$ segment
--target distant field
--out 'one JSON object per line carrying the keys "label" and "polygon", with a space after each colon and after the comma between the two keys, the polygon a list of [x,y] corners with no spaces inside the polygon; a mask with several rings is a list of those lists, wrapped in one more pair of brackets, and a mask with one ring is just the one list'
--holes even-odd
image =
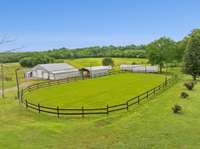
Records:
{"label": "distant field", "polygon": [[126,73],[122,74],[119,74],[102,77],[90,80],[83,80],[66,84],[53,86],[36,90],[28,94],[28,98],[31,102],[36,103],[40,103],[41,105],[54,106],[52,107],[58,106],[68,108],[78,107],[79,108],[84,105],[84,107],[104,107],[108,104],[110,105],[119,104],[141,93],[150,89],[164,81],[164,76],[156,74],[149,74]]}
{"label": "distant field", "polygon": [[[102,59],[104,58],[81,58],[77,59],[70,59],[64,60],[65,62],[70,64],[78,68],[83,67],[91,66],[95,66],[102,65]],[[21,65],[18,63],[9,63],[4,65],[5,76],[7,79],[4,84],[5,84],[5,88],[8,88],[16,86],[15,75],[15,69],[19,67]],[[147,59],[137,58],[113,58],[115,65],[114,69],[119,69],[119,65],[122,64],[132,64],[133,62],[136,63],[147,63]],[[20,83],[20,84],[24,82],[25,81],[23,77],[23,71],[19,71]],[[0,85],[0,90],[1,88],[1,83]]]}
{"label": "distant field", "polygon": [[[17,63],[10,63],[2,65],[4,66],[4,76],[5,80],[4,82],[5,88],[8,88],[16,86],[16,80],[15,73],[16,67],[17,69],[20,65]],[[19,71],[18,75],[19,74],[20,81],[21,83],[24,82],[24,78],[23,74],[24,75],[22,71]],[[1,89],[1,84],[0,87]],[[1,82],[1,78],[0,80]]]}
{"label": "distant field", "polygon": [[[82,67],[91,66],[95,66],[102,65],[102,59],[104,58],[81,58],[77,59],[68,59],[64,61],[74,66],[79,68]],[[143,64],[147,63],[148,60],[147,59],[139,58],[113,58],[114,63],[115,67],[114,67],[115,69],[119,69],[119,65],[122,64],[133,64],[131,63]]]}

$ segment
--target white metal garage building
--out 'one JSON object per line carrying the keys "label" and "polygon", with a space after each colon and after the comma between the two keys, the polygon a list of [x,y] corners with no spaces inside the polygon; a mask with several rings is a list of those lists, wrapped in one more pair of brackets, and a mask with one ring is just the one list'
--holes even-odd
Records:
{"label": "white metal garage building", "polygon": [[80,75],[80,74],[79,70],[68,64],[64,63],[54,63],[52,64],[40,64],[34,67],[29,73],[31,73],[30,77],[37,79],[43,79],[56,80],[68,78],[75,77],[79,77]]}
{"label": "white metal garage building", "polygon": [[159,67],[157,66],[151,66],[137,65],[131,65],[123,64],[121,65],[120,66],[120,70],[125,71],[140,72],[153,72],[151,73],[155,72],[158,72],[159,71]]}
{"label": "white metal garage building", "polygon": [[[112,70],[112,66],[95,66],[91,67],[85,67],[79,70],[82,71],[83,75],[85,76],[86,75],[92,78],[100,76],[103,76],[108,75],[110,70]],[[84,74],[85,73],[87,74]]]}

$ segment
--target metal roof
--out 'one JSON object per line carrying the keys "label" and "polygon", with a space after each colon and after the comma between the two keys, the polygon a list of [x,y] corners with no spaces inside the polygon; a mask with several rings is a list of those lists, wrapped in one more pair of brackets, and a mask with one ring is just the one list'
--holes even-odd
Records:
{"label": "metal roof", "polygon": [[111,70],[112,68],[112,66],[95,66],[91,67],[83,67],[86,69],[90,71],[103,70]]}
{"label": "metal roof", "polygon": [[38,68],[41,68],[49,72],[64,71],[71,70],[75,70],[73,69],[77,70],[79,70],[75,68],[71,65],[64,63],[53,63],[51,64],[40,64],[34,67],[32,70],[34,70]]}

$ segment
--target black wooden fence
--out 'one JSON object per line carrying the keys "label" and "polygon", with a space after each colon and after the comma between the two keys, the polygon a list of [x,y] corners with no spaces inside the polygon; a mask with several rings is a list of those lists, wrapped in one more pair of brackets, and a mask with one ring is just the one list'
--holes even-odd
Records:
{"label": "black wooden fence", "polygon": [[36,111],[39,113],[44,112],[42,113],[47,113],[55,115],[57,115],[57,117],[60,117],[62,115],[81,115],[83,118],[85,115],[100,114],[108,114],[117,111],[124,110],[128,110],[129,108],[130,107],[136,104],[139,104],[146,99],[148,99],[154,96],[162,91],[168,87],[169,87],[177,80],[177,76],[175,75],[173,75],[173,76],[165,80],[164,82],[157,86],[141,94],[130,99],[123,103],[115,105],[106,105],[105,107],[101,108],[84,108],[84,106],[83,106],[80,108],[60,108],[59,106],[53,107],[49,107],[38,104],[34,104],[28,101],[25,95],[27,93],[35,89],[37,89],[43,87],[47,87],[47,86],[59,84],[68,82],[79,79],[77,78],[73,78],[65,80],[50,81],[48,82],[38,83],[30,86],[26,88],[21,91],[21,101],[25,106],[27,109],[31,109]]}

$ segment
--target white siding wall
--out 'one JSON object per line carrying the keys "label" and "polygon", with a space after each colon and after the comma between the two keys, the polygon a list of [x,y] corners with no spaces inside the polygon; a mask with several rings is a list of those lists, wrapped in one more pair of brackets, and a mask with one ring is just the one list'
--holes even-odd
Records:
{"label": "white siding wall", "polygon": [[120,68],[120,70],[125,71],[140,72],[158,72],[159,71],[159,67],[157,66],[150,66],[136,65],[121,65]]}
{"label": "white siding wall", "polygon": [[56,79],[54,78],[54,74],[50,74],[50,75],[49,79],[52,80]]}
{"label": "white siding wall", "polygon": [[43,78],[42,73],[44,71],[40,70],[36,70],[37,76],[39,78]]}
{"label": "white siding wall", "polygon": [[42,70],[36,70],[32,71],[32,76],[33,78],[44,79],[48,79],[48,73]]}
{"label": "white siding wall", "polygon": [[108,75],[108,70],[94,70],[90,72],[92,77],[95,77]]}
{"label": "white siding wall", "polygon": [[32,71],[32,77],[37,77],[37,75],[36,71]]}
{"label": "white siding wall", "polygon": [[49,77],[47,72],[43,72],[43,79],[48,79],[48,77]]}
{"label": "white siding wall", "polygon": [[[32,70],[32,77],[36,79],[46,79],[55,80],[68,78],[72,77],[76,77],[81,76],[81,75],[78,69],[76,69],[71,66],[70,67],[67,65],[58,64],[57,63],[55,67],[54,64],[47,64],[45,65],[44,63],[44,66],[39,66],[41,65],[35,66]],[[51,65],[53,65],[52,67],[54,66],[55,68],[53,69],[51,69]],[[48,68],[43,68],[43,67],[47,67]],[[60,66],[58,65],[62,65]]]}
{"label": "white siding wall", "polygon": [[55,76],[54,80],[55,79],[56,80],[68,78],[75,77],[79,77],[80,76],[80,72],[78,71],[73,71],[75,72],[62,73],[58,73],[54,74]]}

